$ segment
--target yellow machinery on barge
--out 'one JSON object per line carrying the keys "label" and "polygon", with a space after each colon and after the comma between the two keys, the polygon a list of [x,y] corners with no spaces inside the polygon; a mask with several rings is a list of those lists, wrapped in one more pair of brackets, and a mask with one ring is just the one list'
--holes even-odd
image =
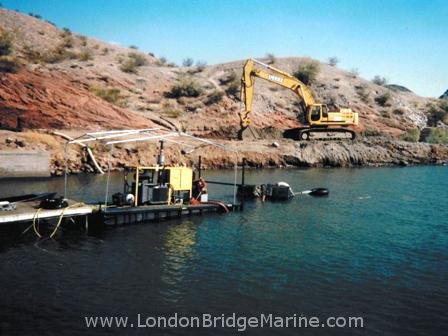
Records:
{"label": "yellow machinery on barge", "polygon": [[152,166],[148,167],[143,166],[127,167],[125,171],[124,194],[124,202],[136,206],[146,205],[179,204],[188,203],[192,197],[193,185],[193,171],[191,167]]}

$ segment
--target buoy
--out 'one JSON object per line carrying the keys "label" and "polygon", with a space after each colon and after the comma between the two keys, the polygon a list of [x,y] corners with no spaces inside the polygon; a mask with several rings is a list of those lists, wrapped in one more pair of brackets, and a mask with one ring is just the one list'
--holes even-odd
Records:
{"label": "buoy", "polygon": [[293,194],[297,195],[304,194],[309,194],[309,195],[318,197],[323,196],[328,196],[329,194],[329,190],[325,188],[313,188],[313,189],[295,193]]}
{"label": "buoy", "polygon": [[325,188],[313,188],[315,189],[311,189],[311,191],[309,193],[310,195],[315,196],[328,196],[329,194],[329,190]]}

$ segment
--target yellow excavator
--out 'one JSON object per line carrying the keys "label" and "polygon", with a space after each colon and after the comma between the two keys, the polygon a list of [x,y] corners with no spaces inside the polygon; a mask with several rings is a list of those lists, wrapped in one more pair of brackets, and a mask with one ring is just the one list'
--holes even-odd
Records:
{"label": "yellow excavator", "polygon": [[240,130],[238,136],[242,140],[243,134],[250,124],[249,115],[252,109],[254,90],[255,78],[260,78],[288,89],[292,90],[300,99],[303,105],[306,119],[304,127],[298,129],[292,137],[301,140],[318,139],[322,140],[329,139],[355,139],[355,131],[346,128],[349,126],[354,126],[358,125],[358,113],[354,112],[348,108],[342,108],[331,112],[325,104],[321,104],[316,101],[310,88],[294,76],[269,65],[253,59],[248,59],[244,65],[241,83],[241,101],[244,102],[245,108],[240,114]]}

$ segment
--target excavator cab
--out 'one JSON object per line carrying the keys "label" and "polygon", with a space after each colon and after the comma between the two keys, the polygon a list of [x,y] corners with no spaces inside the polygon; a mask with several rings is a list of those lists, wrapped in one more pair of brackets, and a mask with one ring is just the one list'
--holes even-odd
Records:
{"label": "excavator cab", "polygon": [[313,105],[312,107],[311,105],[309,119],[310,125],[312,122],[316,122],[320,120],[321,120],[322,112],[322,106],[320,105]]}
{"label": "excavator cab", "polygon": [[309,110],[308,121],[310,125],[311,125],[318,122],[324,122],[328,120],[328,116],[329,110],[327,106],[322,104],[314,104],[312,105],[311,105]]}

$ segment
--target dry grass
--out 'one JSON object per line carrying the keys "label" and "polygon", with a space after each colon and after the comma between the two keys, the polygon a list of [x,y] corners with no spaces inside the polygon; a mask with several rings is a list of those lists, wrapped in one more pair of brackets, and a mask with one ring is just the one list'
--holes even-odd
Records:
{"label": "dry grass", "polygon": [[88,61],[93,59],[92,53],[87,49],[86,49],[82,51],[78,54],[78,59],[81,61]]}
{"label": "dry grass", "polygon": [[100,98],[110,103],[120,107],[125,107],[127,106],[127,102],[124,96],[121,95],[121,91],[119,89],[115,88],[108,88],[95,86],[90,88],[90,92],[91,92]]}
{"label": "dry grass", "polygon": [[184,111],[184,110],[181,109],[168,102],[167,102],[163,104],[162,109],[162,113],[166,116],[170,118],[178,118],[183,115]]}
{"label": "dry grass", "polygon": [[60,140],[60,138],[50,134],[30,131],[26,132],[21,132],[20,135],[25,141],[26,142],[30,144],[41,144],[45,145],[46,148],[50,150],[57,149],[63,147],[64,142]]}

